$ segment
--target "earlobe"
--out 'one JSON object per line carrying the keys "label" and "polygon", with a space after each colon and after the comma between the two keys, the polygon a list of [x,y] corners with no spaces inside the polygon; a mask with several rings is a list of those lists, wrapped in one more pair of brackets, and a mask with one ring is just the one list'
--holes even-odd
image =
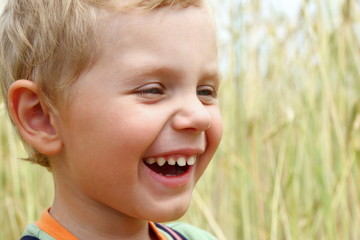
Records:
{"label": "earlobe", "polygon": [[25,141],[31,145],[40,152],[48,156],[57,154],[61,149],[61,140],[59,136],[57,127],[55,123],[55,116],[41,100],[38,94],[37,84],[28,80],[18,80],[13,83],[9,89],[8,97],[9,109],[9,113],[20,134],[21,134]]}

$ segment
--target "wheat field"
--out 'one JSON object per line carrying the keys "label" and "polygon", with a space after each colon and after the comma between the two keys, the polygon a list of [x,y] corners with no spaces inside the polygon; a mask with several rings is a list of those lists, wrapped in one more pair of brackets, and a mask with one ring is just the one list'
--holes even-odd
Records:
{"label": "wheat field", "polygon": [[[265,7],[264,1],[214,0],[214,14],[218,21],[220,58],[223,80],[219,95],[225,130],[222,142],[216,155],[207,171],[195,190],[192,204],[188,213],[181,219],[208,230],[222,240],[253,239],[260,240],[295,239],[354,240],[360,239],[360,2],[353,0],[323,0],[301,1],[296,15],[290,19],[281,11]],[[46,170],[18,159],[26,155],[5,114],[5,107],[0,105],[0,135],[1,141],[0,158],[0,239],[18,239],[26,224],[35,220],[45,207],[50,206],[53,189],[51,176]]]}

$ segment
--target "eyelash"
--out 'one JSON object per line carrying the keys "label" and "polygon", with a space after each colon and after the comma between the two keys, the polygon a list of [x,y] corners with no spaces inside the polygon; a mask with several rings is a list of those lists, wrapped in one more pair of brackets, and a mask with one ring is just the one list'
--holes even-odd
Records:
{"label": "eyelash", "polygon": [[204,96],[210,96],[214,98],[217,98],[217,91],[213,90],[215,89],[206,88],[208,89],[203,89],[197,90],[197,95]]}
{"label": "eyelash", "polygon": [[[215,99],[217,99],[218,94],[216,90],[213,87],[209,86],[200,86],[196,91],[196,93],[200,100],[205,103],[209,103],[213,101]],[[149,86],[149,87],[142,89],[138,89],[135,93],[135,94],[151,99],[156,99],[160,96],[165,94],[165,89],[161,86]]]}
{"label": "eyelash", "polygon": [[136,92],[136,94],[140,95],[153,94],[164,94],[164,92],[161,88],[157,87],[151,87],[149,88],[141,89]]}

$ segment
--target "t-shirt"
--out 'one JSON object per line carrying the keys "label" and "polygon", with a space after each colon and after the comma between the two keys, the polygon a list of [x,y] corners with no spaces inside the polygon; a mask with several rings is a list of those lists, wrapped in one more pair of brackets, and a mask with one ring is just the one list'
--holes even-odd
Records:
{"label": "t-shirt", "polygon": [[[50,215],[48,210],[45,210],[39,220],[35,223],[28,225],[25,230],[23,236],[32,236],[37,238],[41,240],[79,240],[74,236],[59,223]],[[166,224],[160,224],[149,222],[149,227],[155,234],[159,240],[177,240],[176,235],[180,235],[184,237],[188,240],[216,240],[216,238],[209,233],[205,231],[193,226],[189,224],[178,222]],[[183,238],[177,238],[180,240]]]}

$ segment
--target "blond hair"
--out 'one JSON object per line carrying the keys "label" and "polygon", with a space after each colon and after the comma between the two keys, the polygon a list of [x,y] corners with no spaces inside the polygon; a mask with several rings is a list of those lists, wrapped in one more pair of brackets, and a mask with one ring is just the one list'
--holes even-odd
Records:
{"label": "blond hair", "polygon": [[[39,96],[50,109],[55,112],[63,106],[62,102],[66,99],[67,89],[76,79],[79,75],[91,62],[96,52],[96,35],[95,30],[101,10],[112,9],[114,5],[120,7],[125,11],[130,9],[139,8],[149,10],[160,7],[179,4],[184,7],[201,4],[201,0],[115,0],[9,0],[0,19],[0,82],[6,106],[8,106],[6,95],[11,84],[18,79],[27,79],[36,83],[39,91]],[[30,156],[28,160],[46,167],[51,167],[48,158],[24,142]]]}

